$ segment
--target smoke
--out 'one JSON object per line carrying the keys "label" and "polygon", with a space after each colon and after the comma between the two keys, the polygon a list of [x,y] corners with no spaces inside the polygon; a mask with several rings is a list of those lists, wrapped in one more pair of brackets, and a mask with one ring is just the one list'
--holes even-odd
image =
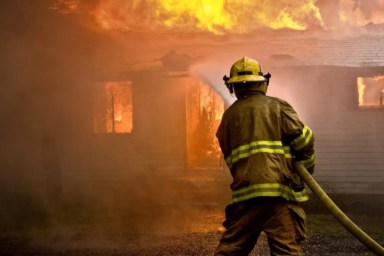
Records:
{"label": "smoke", "polygon": [[231,105],[235,100],[235,96],[230,94],[224,83],[223,78],[224,74],[225,75],[229,76],[229,70],[232,64],[233,60],[230,56],[226,56],[226,59],[218,58],[199,62],[190,67],[190,73],[194,76],[202,78],[208,84],[222,97],[224,101],[227,106]]}
{"label": "smoke", "polygon": [[[2,37],[0,49],[2,55],[0,77],[2,86],[0,115],[3,124],[0,129],[1,145],[0,178],[1,188],[0,199],[2,211],[0,222],[2,230],[20,229],[32,226],[47,225],[51,217],[55,218],[53,209],[57,209],[59,201],[63,200],[62,193],[63,182],[72,179],[62,172],[71,163],[62,155],[73,149],[72,142],[79,146],[75,149],[82,154],[84,142],[90,138],[83,135],[88,121],[82,119],[83,111],[87,111],[84,97],[89,81],[94,80],[93,65],[94,36],[76,24],[76,18],[60,16],[47,9],[51,1],[1,1],[1,21]],[[70,191],[75,187],[65,187]]]}
{"label": "smoke", "polygon": [[384,2],[381,0],[369,0],[365,1],[359,0],[317,0],[315,3],[317,7],[318,7],[324,23],[324,27],[327,29],[338,29],[348,27],[359,27],[364,26],[371,23],[375,24],[379,24],[384,23]]}
{"label": "smoke", "polygon": [[[0,229],[5,232],[39,229],[73,234],[84,228],[121,232],[126,231],[132,232],[157,231],[177,232],[193,229],[194,222],[206,209],[192,205],[203,202],[204,198],[196,197],[195,192],[207,188],[198,181],[171,179],[167,176],[167,170],[160,169],[157,165],[159,151],[168,149],[147,146],[153,142],[148,136],[147,130],[137,131],[135,137],[127,135],[98,136],[93,134],[92,86],[101,79],[112,79],[116,77],[105,77],[108,71],[119,68],[114,59],[100,60],[101,56],[127,56],[128,63],[139,62],[136,57],[159,50],[155,47],[148,49],[148,43],[156,44],[147,38],[139,44],[137,35],[127,35],[124,41],[120,35],[103,33],[94,29],[88,19],[76,13],[61,15],[49,9],[52,1],[15,0],[0,2],[0,24],[2,31],[0,46],[1,59],[0,72],[1,87],[0,102],[0,116],[2,123],[0,130],[0,205],[2,210],[0,214]],[[139,112],[155,112],[144,100]],[[146,122],[149,116],[134,116],[135,123]],[[160,97],[154,100],[164,105],[164,98]],[[42,238],[41,243],[47,244],[51,242]],[[155,79],[151,78],[147,83],[156,83]],[[159,132],[151,135],[155,140]],[[148,143],[141,143],[140,138]]]}
{"label": "smoke", "polygon": [[[1,90],[0,97],[0,184],[0,229],[4,231],[18,231],[31,228],[44,229],[60,226],[64,232],[75,232],[85,226],[101,230],[107,227],[111,231],[170,231],[193,230],[194,220],[200,220],[211,206],[202,206],[210,191],[218,191],[228,184],[215,186],[203,180],[174,178],[167,177],[167,171],[158,167],[158,152],[167,150],[166,145],[170,143],[167,139],[177,137],[176,133],[165,138],[163,144],[153,147],[152,143],[161,131],[149,135],[148,131],[153,131],[149,124],[141,132],[134,129],[135,136],[94,136],[92,124],[92,87],[95,81],[117,78],[105,76],[110,70],[131,68],[130,64],[151,62],[147,56],[158,57],[171,49],[174,45],[188,42],[186,47],[175,47],[197,52],[196,44],[208,45],[207,38],[195,38],[189,35],[183,35],[175,39],[162,35],[121,34],[97,30],[84,11],[94,10],[101,6],[130,1],[85,1],[16,0],[0,2],[0,26],[2,31],[0,45],[1,62],[0,71]],[[306,119],[315,118],[317,113],[307,113],[306,109],[315,109],[322,97],[328,97],[326,89],[316,102],[302,102],[312,90],[302,84],[313,83],[313,79],[324,80],[324,74],[313,75],[307,72],[308,79],[304,82],[298,77],[290,77],[289,71],[264,68],[268,63],[261,62],[265,72],[272,72],[272,78],[268,94],[288,100]],[[218,54],[212,53],[207,59],[192,66],[191,73],[206,80],[223,98],[228,106],[236,99],[230,95],[221,78],[228,73],[233,62],[246,55],[252,57],[247,49],[232,51]],[[140,111],[152,114],[133,117],[135,123],[143,123],[154,116],[160,120],[163,116],[153,106],[155,102],[162,108],[167,104],[162,96],[143,100]],[[375,6],[380,5],[379,1],[361,2],[356,5],[368,15],[375,13]],[[135,10],[150,6],[144,1],[133,1]],[[155,88],[157,80],[150,77],[147,82]],[[62,10],[63,6],[70,10],[64,15],[53,10]],[[172,101],[180,101],[179,95],[175,93]],[[333,81],[334,73],[326,82]],[[169,88],[158,91],[169,93]],[[214,48],[222,43],[215,41]],[[168,128],[174,126],[167,122],[172,119],[166,121]],[[54,1],[63,5],[55,7]],[[70,242],[63,241],[64,247]],[[144,87],[135,87],[140,91]]]}
{"label": "smoke", "polygon": [[[236,99],[235,95],[231,95],[226,87],[222,78],[225,75],[229,76],[229,72],[231,67],[234,62],[245,56],[256,59],[261,65],[264,73],[270,72],[272,76],[268,87],[267,96],[276,97],[286,101],[295,108],[295,109],[304,122],[311,121],[313,117],[309,110],[312,107],[317,108],[311,105],[315,102],[307,102],[305,99],[313,97],[310,87],[305,85],[312,82],[305,76],[299,76],[285,68],[274,67],[274,62],[269,59],[257,59],[258,55],[253,56],[252,51],[248,51],[245,47],[244,49],[233,49],[229,52],[215,55],[215,53],[203,60],[193,65],[190,70],[191,74],[197,77],[204,79],[223,99],[227,107],[231,105]],[[318,79],[314,75],[311,79]],[[317,70],[313,67],[313,71]]]}
{"label": "smoke", "polygon": [[[229,72],[231,67],[234,62],[245,56],[256,59],[258,56],[253,56],[245,49],[243,50],[233,50],[229,53],[214,55],[203,61],[201,61],[193,65],[190,69],[191,74],[197,77],[204,79],[223,99],[226,105],[227,106],[231,105],[236,99],[235,95],[231,95],[225,85],[222,77],[225,75],[229,76]],[[294,102],[297,101],[289,89],[290,81],[284,78],[284,73],[282,76],[278,70],[275,74],[273,70],[269,70],[269,66],[273,66],[273,63],[264,63],[260,62],[264,73],[271,72],[272,76],[267,94],[275,97],[279,97],[286,100],[291,101],[296,105]]]}

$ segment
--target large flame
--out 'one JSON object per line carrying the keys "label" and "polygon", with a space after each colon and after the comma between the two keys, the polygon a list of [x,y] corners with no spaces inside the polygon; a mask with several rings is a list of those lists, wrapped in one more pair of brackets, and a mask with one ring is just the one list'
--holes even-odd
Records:
{"label": "large flame", "polygon": [[102,0],[93,2],[88,0],[57,0],[51,8],[63,13],[74,12],[84,12],[90,14],[99,26],[105,29],[126,31],[149,30],[161,32],[168,31],[207,31],[217,34],[230,33],[241,33],[248,32],[261,27],[266,27],[274,29],[285,28],[300,30],[321,26],[325,28],[338,28],[346,26],[360,26],[372,23],[384,23],[384,0],[372,0],[368,1],[350,0],[266,0],[259,1],[249,0],[190,0],[186,1],[174,0]]}
{"label": "large flame", "polygon": [[287,28],[298,30],[304,30],[312,27],[337,28],[348,26],[359,26],[371,23],[384,23],[384,0],[372,0],[368,1],[350,0],[253,0],[132,0],[101,0],[97,1],[83,0],[56,0],[55,4],[50,7],[61,13],[76,12],[89,13],[100,27],[110,30],[133,31],[150,31],[165,32],[170,31],[175,32],[208,31],[216,34],[233,33],[245,33],[259,28],[266,27],[274,29]]}
{"label": "large flame", "polygon": [[304,30],[310,25],[319,25],[322,23],[320,14],[318,8],[314,5],[313,0],[296,1],[282,0],[276,0],[272,2],[265,1],[241,0],[191,0],[187,1],[171,0],[138,0],[128,3],[125,1],[111,0],[109,1],[102,1],[99,6],[95,9],[94,16],[97,22],[104,28],[121,30],[148,29],[159,31],[208,31],[217,34],[222,34],[227,32],[238,33],[248,32],[257,28],[264,27],[268,27],[276,29],[283,28],[288,28],[300,30]]}

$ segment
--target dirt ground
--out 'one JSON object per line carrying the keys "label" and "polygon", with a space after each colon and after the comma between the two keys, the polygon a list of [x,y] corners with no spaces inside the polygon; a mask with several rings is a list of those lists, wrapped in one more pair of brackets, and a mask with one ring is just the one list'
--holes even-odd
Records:
{"label": "dirt ground", "polygon": [[[31,228],[5,232],[0,233],[0,256],[60,256],[64,255],[77,256],[140,255],[145,256],[212,255],[222,233],[223,210],[219,207],[205,207],[197,206],[189,208],[186,212],[166,211],[158,214],[162,218],[151,218],[155,215],[148,215],[144,218],[137,218],[121,222],[117,220],[116,214],[108,214],[101,218],[89,220],[81,220],[69,222],[61,218],[52,219],[49,223]],[[368,255],[375,255],[345,230],[315,199],[310,204],[306,206],[308,227],[309,231],[308,238],[303,244],[304,255],[319,256],[335,255],[339,256]],[[384,215],[382,210],[373,203],[364,199],[358,201],[348,202],[343,198],[338,198],[351,219],[380,244],[384,246]],[[265,237],[262,233],[257,245],[251,255],[256,256],[270,255]],[[382,206],[381,202],[376,202]]]}
{"label": "dirt ground", "polygon": [[[107,255],[139,255],[148,256],[183,255],[212,255],[216,244],[220,236],[220,232],[208,232],[200,233],[163,234],[134,234],[130,233],[112,234],[73,234],[68,237],[50,237],[49,244],[41,244],[34,238],[23,237],[13,238],[9,237],[0,239],[1,247],[1,255],[9,255],[7,256],[22,255],[56,256],[67,255],[79,256],[92,255],[98,256]],[[353,238],[335,235],[314,234],[309,237],[308,241],[304,243],[303,247],[305,255],[374,255],[355,240]],[[263,235],[251,255],[269,255],[267,244]],[[380,240],[383,245],[384,240],[382,236]]]}

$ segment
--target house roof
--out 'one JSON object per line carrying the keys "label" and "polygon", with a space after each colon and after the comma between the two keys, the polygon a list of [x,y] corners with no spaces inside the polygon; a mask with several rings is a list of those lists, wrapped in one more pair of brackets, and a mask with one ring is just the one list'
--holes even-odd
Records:
{"label": "house roof", "polygon": [[100,50],[96,59],[102,68],[102,72],[107,75],[140,70],[164,69],[164,56],[169,56],[170,52],[177,52],[190,60],[213,59],[220,61],[224,57],[234,60],[245,55],[256,58],[261,62],[280,67],[291,66],[332,65],[350,67],[384,67],[384,25],[369,25],[361,28],[328,31],[319,29],[305,31],[283,30],[260,30],[247,34],[218,36],[205,33],[197,34],[164,34],[134,33],[120,34],[118,40],[108,38],[107,33],[104,38],[105,42],[100,44]]}
{"label": "house roof", "polygon": [[357,31],[318,31],[302,33],[293,32],[285,33],[285,35],[272,35],[270,43],[262,47],[269,53],[269,60],[280,66],[293,65],[330,65],[352,67],[380,67],[384,66],[384,27],[377,27],[373,26],[364,28]]}

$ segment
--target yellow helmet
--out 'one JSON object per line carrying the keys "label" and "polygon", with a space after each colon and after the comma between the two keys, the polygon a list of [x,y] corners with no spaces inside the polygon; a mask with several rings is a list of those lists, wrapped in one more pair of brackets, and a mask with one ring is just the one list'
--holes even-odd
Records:
{"label": "yellow helmet", "polygon": [[232,84],[252,82],[268,82],[268,80],[263,74],[261,66],[256,60],[249,58],[245,56],[233,64],[230,71],[230,75],[229,79],[225,79],[226,84]]}

